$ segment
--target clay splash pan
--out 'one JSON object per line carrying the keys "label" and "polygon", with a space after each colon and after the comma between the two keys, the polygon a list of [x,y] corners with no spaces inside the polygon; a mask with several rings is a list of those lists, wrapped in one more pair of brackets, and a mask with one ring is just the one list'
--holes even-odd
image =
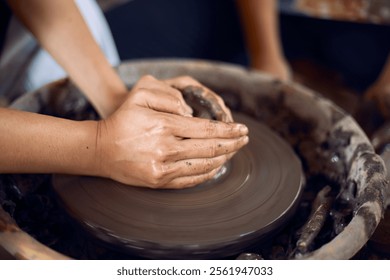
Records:
{"label": "clay splash pan", "polygon": [[247,248],[260,243],[263,239],[283,225],[292,215],[295,209],[304,185],[304,179],[300,161],[292,149],[285,141],[264,125],[245,115],[234,113],[234,120],[248,125],[250,142],[234,156],[226,166],[226,172],[218,178],[185,190],[154,190],[124,185],[111,180],[93,177],[58,175],[53,176],[53,185],[63,205],[73,218],[95,237],[117,249],[141,257],[163,259],[186,259],[219,258],[231,256],[242,252]]}

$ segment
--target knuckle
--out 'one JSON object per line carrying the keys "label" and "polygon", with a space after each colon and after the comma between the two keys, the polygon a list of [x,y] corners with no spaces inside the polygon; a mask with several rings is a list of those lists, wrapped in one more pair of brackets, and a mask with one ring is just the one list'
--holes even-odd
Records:
{"label": "knuckle", "polygon": [[188,75],[184,75],[179,77],[183,82],[190,84],[199,84],[195,79]]}
{"label": "knuckle", "polygon": [[174,148],[176,149],[167,149],[166,154],[167,159],[173,159],[178,157],[180,153],[180,152],[179,148]]}
{"label": "knuckle", "polygon": [[216,122],[212,121],[205,121],[204,126],[204,130],[208,136],[214,135],[216,130]]}
{"label": "knuckle", "polygon": [[158,188],[163,187],[166,183],[166,176],[167,172],[166,171],[165,165],[157,162],[153,162],[152,165],[152,167],[150,179],[150,184],[152,188]]}
{"label": "knuckle", "polygon": [[216,157],[214,156],[218,155],[218,151],[220,150],[221,146],[221,144],[216,142],[214,142],[210,147],[209,152],[209,156],[212,157]]}
{"label": "knuckle", "polygon": [[204,170],[207,171],[208,171],[214,168],[215,162],[215,160],[213,159],[206,159],[204,165]]}
{"label": "knuckle", "polygon": [[142,88],[143,87],[153,81],[157,81],[156,80],[152,75],[145,75],[141,77],[136,83],[133,88],[134,89]]}
{"label": "knuckle", "polygon": [[141,81],[154,81],[157,79],[152,76],[153,75],[148,74],[143,76],[142,76],[140,80]]}
{"label": "knuckle", "polygon": [[150,94],[151,92],[147,89],[143,87],[140,87],[136,89],[135,93],[136,95],[144,97]]}
{"label": "knuckle", "polygon": [[171,147],[168,145],[164,144],[160,144],[158,148],[155,151],[155,160],[160,163],[165,163],[171,159],[176,158],[179,154],[180,152],[177,147]]}
{"label": "knuckle", "polygon": [[168,155],[165,148],[160,146],[160,147],[155,150],[155,157],[156,161],[162,163],[166,161],[168,157]]}
{"label": "knuckle", "polygon": [[150,91],[145,88],[141,86],[140,86],[133,88],[134,89],[130,92],[132,93],[131,96],[132,100],[136,102],[141,101],[148,97],[151,93]]}
{"label": "knuckle", "polygon": [[160,118],[157,122],[157,127],[160,132],[160,133],[165,134],[170,132],[170,121],[168,119],[164,118]]}

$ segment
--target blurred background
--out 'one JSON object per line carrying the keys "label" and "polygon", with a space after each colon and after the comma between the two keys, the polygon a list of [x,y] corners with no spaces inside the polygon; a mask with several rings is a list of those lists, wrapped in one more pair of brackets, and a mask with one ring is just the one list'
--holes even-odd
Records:
{"label": "blurred background", "polygon": [[[277,12],[282,49],[292,72],[293,79],[331,98],[350,113],[356,111],[361,97],[377,80],[385,66],[390,47],[390,0],[276,0],[278,4]],[[191,58],[213,60],[239,64],[249,67],[250,63],[236,0],[227,0],[100,0],[99,3],[104,10],[122,60],[145,58]]]}

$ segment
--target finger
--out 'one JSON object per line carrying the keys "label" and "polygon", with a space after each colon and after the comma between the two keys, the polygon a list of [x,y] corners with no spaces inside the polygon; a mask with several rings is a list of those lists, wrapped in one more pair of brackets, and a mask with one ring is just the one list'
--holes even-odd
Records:
{"label": "finger", "polygon": [[188,110],[190,115],[191,113],[192,115],[192,110],[190,106],[187,105],[184,99],[182,94],[178,89],[174,88],[168,84],[163,81],[158,80],[153,77],[154,76],[146,75],[142,80],[142,81],[139,86],[141,87],[145,86],[149,89],[157,91],[161,91],[166,93],[172,95],[180,100]]}
{"label": "finger", "polygon": [[155,90],[144,88],[138,88],[130,100],[126,101],[124,106],[135,105],[154,110],[160,112],[169,113],[173,114],[187,117],[192,116],[192,109],[185,103],[183,99],[178,98],[171,94],[164,92],[160,90]]}
{"label": "finger", "polygon": [[173,146],[174,150],[166,152],[167,157],[163,160],[170,161],[174,161],[187,159],[202,158],[212,158],[237,152],[241,148],[246,145],[249,141],[248,136],[242,136],[242,137],[231,139],[184,139],[178,140],[177,145]]}
{"label": "finger", "polygon": [[227,160],[227,156],[218,156],[220,157],[201,159],[192,159],[182,160],[174,162],[168,163],[161,163],[154,166],[155,172],[154,170],[155,175],[159,182],[157,187],[162,188],[165,186],[170,185],[171,181],[181,177],[186,177],[197,176],[207,174],[216,169],[220,168]]}
{"label": "finger", "polygon": [[133,88],[132,91],[132,102],[140,106],[144,106],[158,111],[179,114],[185,116],[192,116],[192,109],[185,101],[180,91],[176,89],[171,87],[165,83],[154,78],[153,76],[147,75],[148,76],[143,76]]}
{"label": "finger", "polygon": [[171,163],[165,165],[166,170],[167,178],[174,179],[174,178],[183,177],[189,176],[200,175],[208,173],[216,168],[220,167],[227,161],[227,157],[224,155],[212,158],[205,158],[189,159],[181,160]]}
{"label": "finger", "polygon": [[174,78],[165,80],[165,82],[172,86],[181,90],[183,90],[188,86],[195,86],[200,87],[204,90],[203,97],[211,102],[211,104],[217,103],[221,108],[224,112],[224,113],[222,121],[229,122],[233,122],[233,118],[231,112],[226,106],[222,98],[211,90],[203,85],[199,82],[191,77],[187,76],[181,76]]}
{"label": "finger", "polygon": [[237,152],[237,151],[230,153],[226,155],[227,161],[231,159]]}
{"label": "finger", "polygon": [[175,178],[164,186],[164,188],[169,189],[182,189],[192,187],[200,184],[211,179],[217,174],[220,169],[220,167],[218,167],[205,174],[191,176],[181,177]]}
{"label": "finger", "polygon": [[170,115],[166,114],[164,120],[165,124],[169,129],[170,133],[177,137],[186,138],[197,138],[201,139],[210,138],[237,138],[248,134],[248,128],[244,124],[234,123],[228,123],[205,119],[197,118],[189,118],[178,116]]}
{"label": "finger", "polygon": [[159,90],[155,89],[151,90],[149,88],[148,92],[148,96],[145,101],[146,106],[151,109],[161,112],[171,113],[176,114],[187,117],[192,117],[193,110],[188,105],[183,99],[181,93],[179,97],[166,90],[160,89]]}

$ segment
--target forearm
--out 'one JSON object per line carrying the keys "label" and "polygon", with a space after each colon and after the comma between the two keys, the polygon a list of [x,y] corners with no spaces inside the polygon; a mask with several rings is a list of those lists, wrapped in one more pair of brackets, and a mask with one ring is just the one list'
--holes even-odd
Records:
{"label": "forearm", "polygon": [[37,38],[44,48],[48,50],[61,66],[64,68],[71,78],[81,89],[85,93],[99,113],[104,117],[110,115],[122,102],[127,92],[126,87],[108,62],[97,44],[93,38],[78,9],[73,1],[69,0],[31,0],[27,1],[21,0],[13,0],[8,2],[17,15]]}
{"label": "forearm", "polygon": [[279,37],[277,13],[277,0],[237,0],[237,4],[240,11],[242,24],[244,28],[248,51],[252,59],[266,62],[272,60],[278,60],[283,58],[281,47],[279,41]]}
{"label": "forearm", "polygon": [[0,173],[60,173],[90,175],[95,175],[99,167],[96,161],[96,132],[97,122],[91,121],[87,121],[79,122],[26,112],[0,108]]}

